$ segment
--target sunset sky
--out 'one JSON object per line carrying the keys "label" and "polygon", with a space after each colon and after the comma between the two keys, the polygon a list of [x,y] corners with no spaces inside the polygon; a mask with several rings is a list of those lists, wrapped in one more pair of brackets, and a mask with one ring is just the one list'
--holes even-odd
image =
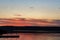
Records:
{"label": "sunset sky", "polygon": [[[0,0],[0,26],[60,26],[60,0]],[[60,36],[59,37],[56,37],[56,36],[52,36],[52,34],[51,35],[48,35],[48,34],[25,34],[23,33],[23,34],[22,33],[20,34],[20,38],[18,38],[18,40],[39,40],[40,39],[40,40],[57,40],[60,39]],[[37,20],[36,19],[32,19],[32,20],[20,20],[20,19],[15,20],[15,19],[4,19],[4,18],[15,18],[15,17],[22,17],[22,18],[37,18]],[[9,39],[9,40],[17,40],[16,38],[15,39],[9,39],[10,38],[6,39],[7,40]],[[59,20],[50,20],[50,19],[59,19]],[[6,40],[2,38],[0,40]],[[48,20],[45,20],[45,19],[48,19]],[[42,21],[41,19],[43,19]],[[3,18],[1,19],[1,18]],[[39,19],[40,19],[40,20]],[[37,20],[38,20],[38,21]]]}
{"label": "sunset sky", "polygon": [[23,15],[20,17],[31,18],[39,18],[46,19],[44,18],[49,19],[60,19],[60,0],[0,0],[0,18],[12,18],[16,16],[16,14],[21,15]]}

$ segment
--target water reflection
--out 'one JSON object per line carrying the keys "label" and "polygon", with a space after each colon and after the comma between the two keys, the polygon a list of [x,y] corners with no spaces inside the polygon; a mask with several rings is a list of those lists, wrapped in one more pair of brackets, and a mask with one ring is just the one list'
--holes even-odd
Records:
{"label": "water reflection", "polygon": [[34,37],[35,39],[33,40],[60,40],[60,34],[55,33],[57,34],[49,33],[50,34],[45,33],[47,34],[42,33],[44,34],[40,34],[34,35]]}
{"label": "water reflection", "polygon": [[[20,33],[21,37],[20,40],[60,40],[60,34],[58,33],[52,34],[54,33],[42,33],[44,34],[40,33],[36,34],[37,33],[33,34],[23,34],[21,35]],[[23,36],[22,37],[22,35],[23,35]]]}
{"label": "water reflection", "polygon": [[37,33],[39,34],[35,33],[20,33],[19,35],[21,36],[18,38],[0,38],[0,40],[60,40],[60,33]]}

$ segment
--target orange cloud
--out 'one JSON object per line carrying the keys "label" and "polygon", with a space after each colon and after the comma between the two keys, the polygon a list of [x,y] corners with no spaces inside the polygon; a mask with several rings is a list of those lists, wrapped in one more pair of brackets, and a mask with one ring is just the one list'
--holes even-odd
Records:
{"label": "orange cloud", "polygon": [[0,26],[53,26],[51,25],[55,26],[58,25],[52,21],[48,21],[41,19],[43,20],[39,19],[30,20],[26,20],[18,19],[20,20],[12,19],[2,19],[4,20],[0,20]]}

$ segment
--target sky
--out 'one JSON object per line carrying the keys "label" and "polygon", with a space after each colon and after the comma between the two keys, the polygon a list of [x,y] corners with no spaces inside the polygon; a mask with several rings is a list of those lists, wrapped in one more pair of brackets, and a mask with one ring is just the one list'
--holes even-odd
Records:
{"label": "sky", "polygon": [[17,16],[15,15],[23,15],[20,17],[29,18],[37,18],[41,19],[39,18],[44,19],[60,19],[60,0],[0,0],[0,18],[13,18]]}

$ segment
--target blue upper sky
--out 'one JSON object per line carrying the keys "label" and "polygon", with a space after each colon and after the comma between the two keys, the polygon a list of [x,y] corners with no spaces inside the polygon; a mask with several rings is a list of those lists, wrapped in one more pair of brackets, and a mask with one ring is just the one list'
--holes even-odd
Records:
{"label": "blue upper sky", "polygon": [[0,0],[0,17],[6,17],[11,18],[9,17],[14,17],[15,14],[21,14],[23,16],[21,17],[26,17],[39,18],[47,18],[60,19],[60,0]]}

